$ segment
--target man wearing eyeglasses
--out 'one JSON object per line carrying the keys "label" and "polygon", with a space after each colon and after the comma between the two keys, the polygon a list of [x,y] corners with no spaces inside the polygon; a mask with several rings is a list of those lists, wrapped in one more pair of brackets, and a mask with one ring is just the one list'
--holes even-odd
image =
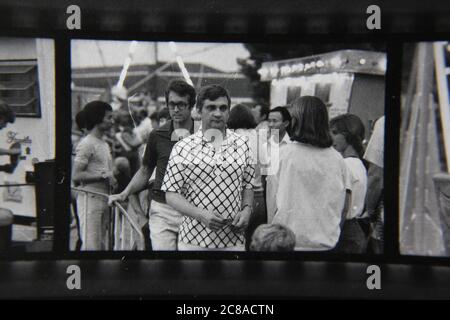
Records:
{"label": "man wearing eyeglasses", "polygon": [[197,109],[202,119],[202,128],[192,135],[177,143],[172,150],[161,190],[166,191],[166,202],[184,215],[180,230],[178,250],[195,251],[215,250],[226,251],[244,251],[244,232],[248,225],[252,213],[253,193],[255,169],[249,146],[248,137],[236,133],[226,128],[230,110],[230,98],[228,92],[222,86],[212,85],[202,88],[197,98]]}
{"label": "man wearing eyeglasses", "polygon": [[155,181],[153,185],[149,219],[150,237],[153,250],[159,250],[170,251],[177,250],[178,236],[179,226],[182,218],[181,214],[166,203],[165,191],[160,190],[166,169],[170,154],[175,143],[194,132],[194,122],[191,117],[191,111],[196,102],[195,90],[192,86],[181,80],[175,80],[168,84],[165,94],[166,104],[169,110],[171,119],[159,128],[152,131],[149,136],[142,161],[142,165],[129,184],[122,193],[110,196],[109,201],[110,206],[115,201],[123,201],[130,196],[139,192],[146,188],[154,169],[156,168]]}

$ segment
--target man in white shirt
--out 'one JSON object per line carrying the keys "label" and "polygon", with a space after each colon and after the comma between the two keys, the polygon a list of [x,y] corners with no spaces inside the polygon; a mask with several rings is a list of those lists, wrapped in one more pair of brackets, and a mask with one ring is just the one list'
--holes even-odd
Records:
{"label": "man in white shirt", "polygon": [[279,106],[269,111],[268,118],[268,127],[270,131],[269,139],[262,146],[262,150],[260,150],[260,156],[262,160],[262,175],[265,176],[265,188],[267,211],[267,222],[271,223],[274,215],[276,206],[275,203],[275,191],[273,187],[272,175],[276,173],[279,162],[279,148],[291,142],[290,137],[288,132],[291,124],[291,117],[289,112],[285,106]]}

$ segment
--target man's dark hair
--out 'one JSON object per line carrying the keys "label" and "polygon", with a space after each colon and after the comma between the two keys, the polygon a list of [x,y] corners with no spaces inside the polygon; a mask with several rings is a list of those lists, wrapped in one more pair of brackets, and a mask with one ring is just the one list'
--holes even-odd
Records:
{"label": "man's dark hair", "polygon": [[332,139],[330,134],[327,108],[320,98],[313,96],[303,96],[294,100],[292,108],[292,120],[291,139],[299,142],[309,144],[321,148],[327,148],[332,146]]}
{"label": "man's dark hair", "polygon": [[197,108],[200,112],[201,111],[203,106],[204,101],[208,99],[212,101],[216,100],[220,97],[226,97],[226,98],[228,102],[228,107],[230,107],[231,101],[229,94],[227,90],[221,86],[217,85],[207,85],[209,86],[202,87],[197,97]]}
{"label": "man's dark hair", "polygon": [[195,105],[196,99],[196,93],[194,88],[183,80],[175,79],[177,80],[172,80],[169,84],[165,92],[165,96],[166,104],[168,107],[169,99],[169,92],[171,91],[176,93],[181,96],[186,96],[186,94],[189,98],[189,108],[191,108]]}
{"label": "man's dark hair", "polygon": [[287,110],[287,106],[277,106],[269,111],[269,115],[271,113],[277,112],[281,113],[283,121],[283,122],[288,121],[290,125],[291,120],[291,116],[289,111]]}
{"label": "man's dark hair", "polygon": [[162,109],[158,112],[158,116],[157,118],[158,122],[161,118],[164,118],[168,120],[171,119],[170,114],[168,108],[164,108]]}
{"label": "man's dark hair", "polygon": [[155,111],[148,117],[152,120],[158,120],[158,113],[159,112]]}
{"label": "man's dark hair", "polygon": [[13,123],[14,123],[15,119],[15,114],[14,112],[4,101],[0,100],[0,117],[4,118],[6,122]]}
{"label": "man's dark hair", "polygon": [[108,103],[98,100],[90,102],[84,106],[83,110],[79,112],[76,116],[76,122],[79,129],[83,129],[92,130],[96,125],[101,123],[107,111],[112,111],[112,107]]}
{"label": "man's dark hair", "polygon": [[358,154],[361,159],[362,159],[364,152],[364,148],[362,142],[364,140],[365,132],[365,128],[363,123],[361,119],[356,115],[347,113],[338,116],[330,120],[330,128],[335,130],[339,133],[343,135],[347,143],[351,145],[355,150]]}
{"label": "man's dark hair", "polygon": [[259,103],[255,103],[252,105],[252,109],[258,107],[256,106],[260,106],[260,115],[263,119],[267,119],[268,115],[270,111],[270,107],[269,104],[262,102],[257,102]]}
{"label": "man's dark hair", "polygon": [[292,121],[291,115],[287,108],[289,106],[277,106],[269,111],[269,115],[271,113],[279,112],[282,116],[282,118],[283,122],[288,121],[288,125],[286,129],[286,130],[290,136],[291,123]]}
{"label": "man's dark hair", "polygon": [[137,114],[139,119],[142,121],[143,120],[148,117],[148,113],[147,110],[143,109],[139,110]]}
{"label": "man's dark hair", "polygon": [[238,104],[231,108],[229,117],[227,125],[229,129],[252,129],[256,127],[256,122],[250,109],[247,105],[243,104]]}

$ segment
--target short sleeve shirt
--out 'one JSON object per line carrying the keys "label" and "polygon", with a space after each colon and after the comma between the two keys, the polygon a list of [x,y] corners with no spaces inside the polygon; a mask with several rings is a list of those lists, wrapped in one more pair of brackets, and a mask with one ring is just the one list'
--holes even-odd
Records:
{"label": "short sleeve shirt", "polygon": [[384,116],[376,121],[373,132],[368,144],[366,151],[364,155],[364,159],[382,168],[384,167],[384,138],[385,120]]}
{"label": "short sleeve shirt", "polygon": [[[74,162],[87,165],[86,172],[91,173],[94,175],[98,175],[104,172],[109,172],[113,170],[111,150],[106,142],[91,135],[86,135],[79,143],[76,148]],[[94,183],[90,183],[87,187],[104,192],[109,192],[109,188],[106,182],[96,182]]]}
{"label": "short sleeve shirt", "polygon": [[[152,131],[149,136],[142,161],[144,165],[148,167],[152,172],[156,166],[156,171],[154,172],[155,182],[154,182],[152,199],[165,204],[165,195],[160,191],[169,158],[173,147],[180,139],[174,132],[173,121],[169,121],[159,128]],[[184,134],[189,135],[194,132],[194,125],[189,132],[184,132]]]}
{"label": "short sleeve shirt", "polygon": [[296,237],[296,250],[310,251],[315,250],[329,250],[335,247],[340,235],[340,227],[347,189],[351,189],[347,167],[342,156],[332,147],[322,149],[298,142],[294,142],[285,145],[280,151],[280,163],[277,174],[273,178],[277,210],[273,219],[273,223],[279,223],[288,227],[293,231]]}
{"label": "short sleeve shirt", "polygon": [[349,157],[344,159],[348,172],[351,185],[351,198],[350,207],[348,211],[346,219],[350,220],[351,219],[359,217],[362,213],[364,208],[366,192],[367,190],[367,172],[362,161],[358,158]]}
{"label": "short sleeve shirt", "polygon": [[[163,191],[177,192],[184,196],[192,205],[203,209],[214,210],[227,219],[233,219],[240,210],[242,193],[244,188],[253,188],[255,171],[254,165],[247,137],[239,135],[229,130],[226,131],[226,137],[217,151],[204,137],[202,131],[198,130],[195,134],[183,139],[174,146],[168,164],[162,187]],[[216,232],[211,230],[195,219],[184,215],[179,234],[180,241],[206,248],[224,248],[243,244],[244,239],[243,234],[232,232],[230,225]]]}

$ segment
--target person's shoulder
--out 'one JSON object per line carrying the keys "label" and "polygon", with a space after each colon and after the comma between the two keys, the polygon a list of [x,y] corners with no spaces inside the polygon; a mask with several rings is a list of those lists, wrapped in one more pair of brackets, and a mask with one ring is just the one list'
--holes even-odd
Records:
{"label": "person's shoulder", "polygon": [[359,158],[355,157],[346,157],[348,158],[344,158],[344,161],[349,164],[357,166],[362,165],[363,165],[362,161]]}
{"label": "person's shoulder", "polygon": [[239,147],[249,147],[250,139],[248,135],[246,134],[240,133],[240,134],[230,130],[228,130],[227,133],[227,135],[231,136],[228,138]]}
{"label": "person's shoulder", "polygon": [[94,141],[92,137],[90,135],[86,135],[81,139],[77,145],[77,148],[75,149],[81,149],[89,147],[94,145]]}
{"label": "person's shoulder", "polygon": [[311,146],[307,144],[302,143],[294,140],[293,139],[290,143],[282,144],[282,148],[281,146],[280,150],[285,150],[285,152],[289,152],[301,150],[310,150],[311,148]]}
{"label": "person's shoulder", "polygon": [[336,159],[343,163],[345,166],[345,159],[340,152],[339,152],[333,147],[329,147],[324,149],[325,150]]}
{"label": "person's shoulder", "polygon": [[191,148],[198,143],[198,139],[195,133],[194,133],[180,140],[175,143],[174,148],[180,149]]}
{"label": "person's shoulder", "polygon": [[382,116],[376,120],[375,125],[382,126],[384,126],[385,121],[385,117],[384,115]]}
{"label": "person's shoulder", "polygon": [[248,139],[247,132],[245,130],[241,130],[237,132],[232,130],[227,130],[227,134],[234,140],[238,140],[247,141]]}
{"label": "person's shoulder", "polygon": [[275,146],[279,148],[278,149],[280,159],[287,159],[298,160],[298,159],[303,157],[307,155],[308,150],[308,146],[304,144],[294,141],[292,141],[292,142],[284,144],[276,144],[271,147]]}
{"label": "person's shoulder", "polygon": [[159,136],[159,137],[164,136],[169,136],[170,138],[170,121],[168,121],[162,126],[158,128],[154,128],[149,134],[148,138],[148,142],[149,142],[155,139]]}
{"label": "person's shoulder", "polygon": [[268,129],[269,128],[268,125],[268,121],[266,120],[261,121],[258,125],[257,124],[256,130],[264,129]]}
{"label": "person's shoulder", "polygon": [[167,121],[164,125],[163,125],[156,129],[156,132],[161,132],[159,133],[165,132],[169,132],[171,128],[172,124],[172,120]]}
{"label": "person's shoulder", "polygon": [[310,152],[315,154],[315,157],[319,157],[325,161],[334,162],[340,163],[340,166],[346,166],[344,159],[344,157],[333,147],[319,148],[321,147],[312,146],[300,143],[300,145],[308,146],[307,147],[309,151]]}
{"label": "person's shoulder", "polygon": [[348,168],[362,172],[366,172],[366,169],[363,163],[359,158],[353,157],[347,157],[349,158],[344,158],[344,162],[345,162]]}

